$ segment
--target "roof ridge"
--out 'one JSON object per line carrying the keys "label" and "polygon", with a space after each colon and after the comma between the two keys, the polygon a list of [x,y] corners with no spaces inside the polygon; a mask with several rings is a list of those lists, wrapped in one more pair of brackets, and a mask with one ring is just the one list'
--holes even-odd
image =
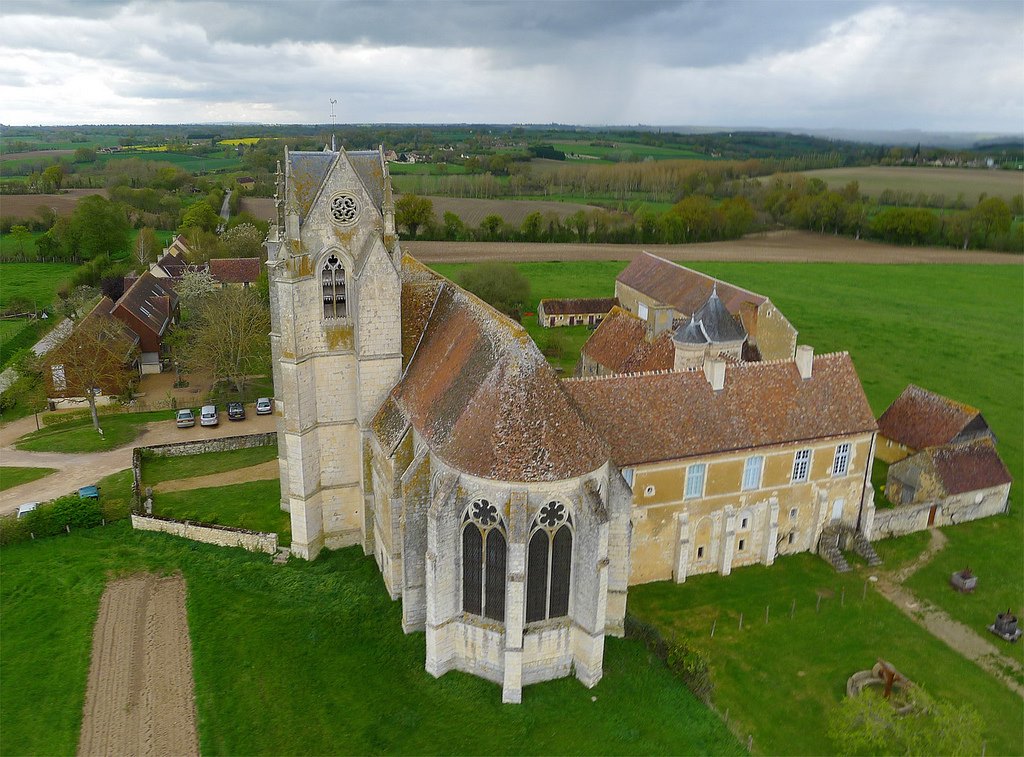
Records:
{"label": "roof ridge", "polygon": [[693,273],[710,280],[715,283],[721,283],[726,286],[731,288],[766,300],[770,300],[769,296],[763,295],[732,283],[709,275],[697,270],[683,265],[675,261],[654,254],[644,249],[642,253],[661,261],[662,261],[686,271]]}
{"label": "roof ridge", "polygon": [[688,369],[681,371],[676,371],[672,369],[661,369],[659,370],[617,373],[602,375],[565,377],[559,380],[566,382],[582,382],[624,378],[632,378],[648,376],[690,372],[697,369]]}

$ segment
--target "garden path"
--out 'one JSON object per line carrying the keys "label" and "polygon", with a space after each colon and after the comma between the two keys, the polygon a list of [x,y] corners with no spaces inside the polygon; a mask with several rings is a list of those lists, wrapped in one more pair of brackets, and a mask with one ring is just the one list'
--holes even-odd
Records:
{"label": "garden path", "polygon": [[929,562],[946,544],[947,540],[939,529],[930,529],[931,539],[928,546],[912,563],[896,571],[879,573],[876,587],[881,595],[893,604],[914,622],[969,660],[988,672],[1024,699],[1024,688],[1019,681],[1024,674],[1024,667],[1015,660],[1004,655],[990,642],[966,625],[955,620],[944,611],[928,602],[919,599],[903,584],[910,576]]}
{"label": "garden path", "polygon": [[180,479],[162,482],[153,486],[154,492],[163,493],[222,486],[253,481],[278,479],[280,473],[279,464],[276,459],[246,467],[192,478]]}

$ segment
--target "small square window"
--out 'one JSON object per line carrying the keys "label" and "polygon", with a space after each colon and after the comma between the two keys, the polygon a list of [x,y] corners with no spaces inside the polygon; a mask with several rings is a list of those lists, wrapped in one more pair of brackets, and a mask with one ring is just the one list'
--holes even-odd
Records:
{"label": "small square window", "polygon": [[644,494],[647,498],[648,497],[654,496],[656,490],[653,485],[648,485],[645,487]]}
{"label": "small square window", "polygon": [[697,548],[697,557],[698,559],[702,559],[704,555],[704,548],[705,547],[701,546]]}
{"label": "small square window", "polygon": [[740,539],[738,543],[738,551],[744,551],[745,547],[745,539]]}

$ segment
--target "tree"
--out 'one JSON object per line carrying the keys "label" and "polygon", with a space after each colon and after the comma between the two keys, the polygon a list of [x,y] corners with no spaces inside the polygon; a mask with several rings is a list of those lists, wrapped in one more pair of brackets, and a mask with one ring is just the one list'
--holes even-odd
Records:
{"label": "tree", "polygon": [[20,225],[12,226],[10,233],[19,255],[24,255],[25,247],[28,242],[31,241],[31,234],[26,226]]}
{"label": "tree", "polygon": [[453,212],[448,211],[443,214],[443,226],[444,236],[446,240],[462,240],[465,236],[466,230],[465,225],[460,217]]}
{"label": "tree", "polygon": [[524,240],[534,242],[540,241],[543,225],[543,217],[540,212],[535,211],[527,215],[523,220],[521,227],[521,232]]}
{"label": "tree", "polygon": [[217,290],[197,301],[189,327],[192,337],[187,352],[187,360],[192,368],[209,372],[216,379],[230,382],[240,394],[250,376],[267,372],[270,359],[270,318],[268,306],[253,291],[236,287]]}
{"label": "tree", "polygon": [[184,210],[178,233],[186,233],[191,229],[197,229],[208,232],[213,232],[219,224],[220,218],[216,211],[206,202],[201,201],[194,203]]}
{"label": "tree", "polygon": [[45,186],[50,187],[59,192],[62,186],[65,173],[63,165],[59,163],[47,167],[42,173],[41,178]]}
{"label": "tree", "polygon": [[127,249],[130,228],[124,208],[117,203],[111,202],[99,195],[89,195],[79,201],[71,218],[70,226],[73,249],[77,249],[80,256],[87,260],[104,253],[117,253]]}
{"label": "tree", "polygon": [[1001,198],[991,197],[981,200],[971,212],[977,229],[981,236],[981,244],[987,244],[992,235],[1004,234],[1008,232],[1012,223],[1013,216],[1009,207]]}
{"label": "tree", "polygon": [[178,295],[186,318],[195,310],[199,302],[221,287],[207,268],[185,270],[179,282],[175,286],[175,291]]}
{"label": "tree", "polygon": [[416,237],[417,230],[422,226],[426,225],[433,221],[433,206],[431,200],[411,194],[404,194],[395,202],[395,216],[397,225],[406,227],[412,239]]}
{"label": "tree", "polygon": [[498,233],[504,224],[504,220],[500,215],[494,214],[489,214],[480,222],[480,228],[485,231],[488,237],[493,239],[497,237]]}
{"label": "tree", "polygon": [[139,231],[133,247],[133,252],[135,257],[139,264],[140,270],[145,270],[150,262],[154,260],[156,256],[156,252],[159,246],[155,231],[149,227],[143,227]]}
{"label": "tree", "polygon": [[64,392],[66,396],[85,396],[89,403],[94,429],[100,430],[95,398],[97,389],[112,394],[123,394],[132,384],[136,375],[131,367],[139,354],[134,339],[130,338],[125,327],[114,318],[95,315],[80,322],[65,341],[56,349],[50,362],[52,379],[55,390]]}
{"label": "tree", "polygon": [[63,315],[74,320],[77,319],[81,311],[93,300],[97,297],[98,293],[96,289],[92,287],[83,285],[70,289],[62,288],[58,290],[58,306]]}
{"label": "tree", "polygon": [[530,283],[512,263],[494,262],[485,262],[463,270],[458,277],[458,282],[461,286],[479,297],[500,311],[519,321],[530,298]]}
{"label": "tree", "polygon": [[933,700],[919,686],[912,689],[913,711],[901,716],[890,701],[869,690],[857,696],[845,698],[833,711],[829,719],[828,733],[840,754],[973,755],[981,753],[984,724],[976,710],[968,704],[959,705]]}
{"label": "tree", "polygon": [[224,257],[241,258],[262,258],[265,254],[265,249],[263,245],[264,235],[253,224],[240,224],[229,229],[220,235],[221,247]]}

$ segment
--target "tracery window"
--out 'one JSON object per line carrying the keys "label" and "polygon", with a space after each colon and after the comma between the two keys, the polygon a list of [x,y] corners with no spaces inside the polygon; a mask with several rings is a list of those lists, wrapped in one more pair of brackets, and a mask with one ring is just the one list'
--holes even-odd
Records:
{"label": "tracery window", "polygon": [[557,501],[551,501],[542,506],[534,522],[528,546],[526,601],[526,623],[567,616],[569,604],[573,537],[571,516],[564,504]]}
{"label": "tracery window", "polygon": [[507,545],[504,525],[496,507],[484,498],[473,501],[463,517],[462,534],[462,607],[464,612],[503,622],[505,617],[505,581],[507,557]]}
{"label": "tracery window", "polygon": [[324,312],[324,318],[343,318],[347,316],[346,274],[343,264],[336,255],[331,255],[327,260],[321,272],[323,294]]}

